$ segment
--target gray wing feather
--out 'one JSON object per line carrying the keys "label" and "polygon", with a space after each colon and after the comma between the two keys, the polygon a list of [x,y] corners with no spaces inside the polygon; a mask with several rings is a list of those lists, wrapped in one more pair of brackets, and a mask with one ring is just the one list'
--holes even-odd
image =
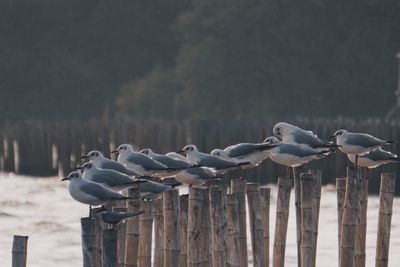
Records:
{"label": "gray wing feather", "polygon": [[106,201],[114,199],[124,199],[126,198],[122,195],[114,191],[110,190],[99,184],[94,183],[90,182],[86,182],[80,186],[80,189],[87,194],[93,195],[97,198],[102,201]]}
{"label": "gray wing feather", "polygon": [[311,135],[311,133],[306,133],[299,131],[297,131],[293,133],[294,141],[299,144],[306,144],[313,148],[330,147],[335,146],[335,144],[321,139],[314,135]]}
{"label": "gray wing feather", "polygon": [[377,146],[382,145],[386,142],[367,134],[353,133],[348,136],[347,139],[346,143],[350,145],[354,145],[364,147],[364,148],[373,147]]}
{"label": "gray wing feather", "polygon": [[164,185],[164,184],[152,181],[148,181],[148,182],[140,184],[139,186],[139,190],[141,193],[150,192],[153,194],[157,194],[162,193],[171,189],[172,189],[172,187],[168,185]]}
{"label": "gray wing feather", "polygon": [[307,157],[322,154],[322,152],[316,149],[313,149],[305,147],[299,145],[289,144],[281,144],[279,147],[279,152],[285,154],[289,154],[294,155],[300,157]]}
{"label": "gray wing feather", "polygon": [[398,156],[390,152],[381,150],[374,150],[365,155],[359,157],[365,157],[370,159],[374,161],[388,160],[392,160],[394,161],[398,160]]}
{"label": "gray wing feather", "polygon": [[127,176],[119,173],[117,171],[109,170],[102,170],[92,175],[92,177],[91,181],[99,183],[104,183],[111,187],[127,185],[132,184],[135,182]]}
{"label": "gray wing feather", "polygon": [[221,159],[217,157],[212,156],[208,156],[203,158],[198,162],[198,163],[204,166],[219,169],[225,169],[233,167],[238,166],[238,164],[234,162]]}
{"label": "gray wing feather", "polygon": [[178,169],[182,169],[187,168],[191,166],[191,164],[182,160],[174,159],[167,156],[161,155],[157,156],[152,157],[157,161],[165,165],[170,168]]}
{"label": "gray wing feather", "polygon": [[192,175],[194,175],[200,178],[209,179],[213,178],[215,177],[214,173],[205,169],[201,167],[197,167],[195,168],[191,168],[186,170],[186,172]]}
{"label": "gray wing feather", "polygon": [[140,165],[147,170],[164,170],[168,169],[166,166],[150,158],[143,154],[139,153],[134,153],[136,154],[132,154],[127,157],[127,161],[128,161],[135,164]]}
{"label": "gray wing feather", "polygon": [[119,162],[111,160],[106,159],[101,162],[101,166],[99,166],[103,169],[110,169],[123,173],[127,175],[134,176],[141,176],[141,175],[133,170],[126,168],[126,166]]}

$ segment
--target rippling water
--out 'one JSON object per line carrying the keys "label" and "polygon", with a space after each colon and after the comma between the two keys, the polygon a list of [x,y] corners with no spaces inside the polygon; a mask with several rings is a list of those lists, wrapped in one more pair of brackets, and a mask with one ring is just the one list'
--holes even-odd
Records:
{"label": "rippling water", "polygon": [[[58,178],[35,178],[1,174],[0,179],[0,266],[11,266],[11,254],[12,238],[14,234],[29,236],[28,247],[28,267],[50,267],[54,266],[61,267],[82,266],[80,239],[80,217],[88,216],[88,208],[72,200],[68,194],[67,183],[60,182]],[[321,203],[319,235],[318,243],[317,266],[332,267],[337,265],[337,228],[336,205],[336,193],[333,187],[323,187]],[[378,196],[370,196],[368,206],[367,266],[374,266],[375,249],[378,208]],[[400,199],[396,198],[394,204],[394,212],[392,220],[392,229],[390,249],[389,266],[399,266],[400,258],[400,205]],[[292,194],[287,242],[286,261],[286,266],[296,266],[296,237],[294,203]],[[271,213],[271,244],[273,239],[275,220],[276,188],[272,186]]]}

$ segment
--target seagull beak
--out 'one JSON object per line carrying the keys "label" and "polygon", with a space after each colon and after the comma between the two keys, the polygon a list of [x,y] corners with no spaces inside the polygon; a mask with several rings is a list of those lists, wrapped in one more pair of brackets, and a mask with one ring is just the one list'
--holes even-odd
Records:
{"label": "seagull beak", "polygon": [[328,136],[328,140],[332,140],[336,138],[335,137],[337,136],[333,135],[329,137]]}
{"label": "seagull beak", "polygon": [[66,177],[64,178],[62,178],[61,181],[70,180],[70,178]]}
{"label": "seagull beak", "polygon": [[114,150],[110,152],[113,153],[111,154],[118,153],[118,150]]}
{"label": "seagull beak", "polygon": [[79,158],[84,159],[88,159],[90,157],[86,155],[83,155]]}
{"label": "seagull beak", "polygon": [[77,171],[78,170],[82,170],[84,168],[81,166],[76,166]]}
{"label": "seagull beak", "polygon": [[178,150],[180,151],[176,151],[176,153],[181,154],[185,154],[185,151],[183,150]]}

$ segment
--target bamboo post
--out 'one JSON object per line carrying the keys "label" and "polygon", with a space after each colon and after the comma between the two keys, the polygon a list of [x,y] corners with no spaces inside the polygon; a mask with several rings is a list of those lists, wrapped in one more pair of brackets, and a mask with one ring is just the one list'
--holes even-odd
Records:
{"label": "bamboo post", "polygon": [[27,248],[28,236],[24,236],[14,235],[13,239],[12,252],[12,267],[26,267],[27,257]]}
{"label": "bamboo post", "polygon": [[153,216],[152,212],[152,208],[153,204],[151,200],[147,201],[141,201],[141,208],[144,212],[139,218],[139,234],[140,238],[139,240],[138,261],[138,265],[141,267],[151,267],[152,240]]}
{"label": "bamboo post", "polygon": [[300,178],[294,168],[293,169],[293,179],[294,183],[295,201],[296,222],[296,230],[297,250],[297,259],[298,267],[301,267],[301,189]]}
{"label": "bamboo post", "polygon": [[318,237],[319,217],[320,206],[321,194],[321,175],[322,175],[321,171],[317,171],[316,175],[314,177],[314,188],[312,196],[313,200],[313,244],[312,248],[313,248],[312,260],[313,264],[311,264],[315,267],[316,265],[316,261],[317,243]]}
{"label": "bamboo post", "polygon": [[227,197],[227,267],[240,267],[239,246],[239,242],[238,244],[239,236],[239,207],[237,197],[236,193],[232,194],[228,194]]}
{"label": "bamboo post", "polygon": [[212,258],[213,266],[225,266],[227,261],[226,228],[226,221],[225,217],[226,211],[226,201],[224,195],[220,188],[214,186],[211,187],[209,192],[211,224],[212,240]]}
{"label": "bamboo post", "polygon": [[247,246],[247,237],[246,226],[247,228],[246,219],[246,198],[245,194],[246,190],[246,180],[238,179],[234,179],[236,180],[231,180],[231,192],[237,194],[238,201],[239,205],[239,249],[240,263],[240,267],[248,267]]}
{"label": "bamboo post", "polygon": [[164,219],[162,203],[162,196],[152,201],[154,202],[153,203],[154,215],[154,261],[153,266],[163,266],[163,261],[164,263],[163,256],[164,255],[163,248],[164,224]]}
{"label": "bamboo post", "polygon": [[378,228],[377,237],[376,253],[375,264],[376,267],[384,267],[388,266],[388,259],[390,239],[391,223],[392,216],[393,200],[395,189],[395,174],[391,173],[382,173],[381,178],[379,208]]}
{"label": "bamboo post", "polygon": [[179,222],[179,194],[177,189],[174,189],[163,193],[163,202],[164,224],[164,267],[173,267],[178,266],[179,262],[179,251],[180,253],[179,244],[179,232],[178,228]]}
{"label": "bamboo post", "polygon": [[261,207],[262,221],[263,227],[264,253],[264,260],[265,266],[269,266],[269,255],[270,235],[269,231],[270,223],[269,224],[270,216],[270,188],[260,187],[260,194],[261,202],[260,200]]}
{"label": "bamboo post", "polygon": [[358,199],[357,189],[356,182],[356,176],[353,170],[349,168],[347,170],[347,176],[345,198],[343,210],[343,214],[341,230],[340,256],[340,267],[344,267],[353,266],[354,250],[354,245],[355,231],[357,219]]}
{"label": "bamboo post", "polygon": [[209,188],[202,190],[203,193],[202,200],[203,203],[201,211],[201,228],[200,233],[201,231],[200,240],[200,267],[207,267],[212,266],[212,258],[211,243],[212,243],[211,236],[211,231],[210,212],[209,189]]}
{"label": "bamboo post", "polygon": [[187,232],[188,226],[188,195],[182,195],[178,198],[180,198],[180,217],[179,232],[180,238],[179,236],[180,245],[179,266],[183,267],[187,266],[188,248],[188,236]]}
{"label": "bamboo post", "polygon": [[265,266],[264,259],[264,242],[263,238],[264,236],[263,231],[263,227],[261,213],[260,200],[259,185],[256,183],[247,183],[246,189],[247,193],[248,207],[250,227],[251,239],[252,248],[253,256],[253,266],[257,267],[258,266],[262,267]]}
{"label": "bamboo post", "polygon": [[313,261],[312,259],[313,255],[314,225],[313,201],[314,183],[314,175],[307,173],[300,174],[301,194],[301,257],[301,266],[306,267],[313,267]]}
{"label": "bamboo post", "polygon": [[195,267],[200,266],[200,244],[201,237],[205,233],[201,233],[202,213],[202,207],[203,195],[205,190],[195,187],[189,187],[189,193],[188,208],[190,211],[188,214],[188,225],[187,229],[188,241],[188,250],[187,267]]}
{"label": "bamboo post", "polygon": [[88,267],[101,266],[101,260],[102,260],[100,251],[101,241],[99,235],[101,231],[100,224],[98,219],[90,218],[86,217],[81,219],[81,235],[82,243],[83,265],[84,267]]}
{"label": "bamboo post", "polygon": [[344,203],[346,188],[346,178],[336,178],[337,201],[337,205],[338,225],[338,260],[340,263],[340,251],[341,233],[342,223],[343,211]]}
{"label": "bamboo post", "polygon": [[104,229],[102,233],[102,245],[103,267],[116,267],[118,263],[117,246],[118,240],[117,231],[114,229]]}
{"label": "bamboo post", "polygon": [[278,192],[277,201],[276,216],[275,231],[273,251],[273,267],[284,267],[285,249],[287,232],[289,209],[290,193],[292,185],[292,180],[289,178],[279,177],[278,182]]}
{"label": "bamboo post", "polygon": [[357,222],[355,232],[355,238],[354,267],[365,267],[366,261],[366,241],[367,219],[368,193],[368,179],[361,174],[361,171],[356,174],[359,176],[357,180],[360,182],[359,193],[358,191],[359,197],[359,204],[357,218]]}
{"label": "bamboo post", "polygon": [[[127,220],[126,248],[125,259],[125,267],[137,267],[137,260],[139,244],[139,221],[139,217],[134,217]],[[127,204],[128,211],[139,211],[141,205],[140,194],[138,190],[134,188],[128,188],[128,196],[136,199],[128,199]]]}

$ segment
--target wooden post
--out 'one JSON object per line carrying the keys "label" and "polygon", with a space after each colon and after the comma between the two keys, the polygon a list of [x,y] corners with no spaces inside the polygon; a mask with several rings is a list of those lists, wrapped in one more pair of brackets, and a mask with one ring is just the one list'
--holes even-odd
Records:
{"label": "wooden post", "polygon": [[338,226],[338,260],[340,263],[340,251],[341,233],[342,222],[343,212],[344,203],[346,188],[346,178],[336,178],[337,201],[337,206]]}
{"label": "wooden post", "polygon": [[269,230],[270,224],[269,219],[270,221],[270,188],[260,187],[260,196],[261,200],[260,202],[261,206],[262,222],[263,226],[264,252],[264,260],[265,266],[269,266],[269,255],[270,235]]}
{"label": "wooden post", "polygon": [[297,250],[297,259],[298,267],[301,267],[301,189],[300,178],[294,168],[293,169],[293,180],[294,184],[295,200],[296,221],[296,230]]}
{"label": "wooden post", "polygon": [[13,239],[12,252],[12,267],[26,267],[27,257],[27,248],[28,236],[24,236],[14,235]]}
{"label": "wooden post", "polygon": [[358,197],[356,183],[356,175],[352,169],[348,168],[347,173],[346,190],[345,197],[341,230],[340,256],[340,267],[344,267],[353,266],[354,252],[354,247],[355,231],[357,219],[358,201]]}
{"label": "wooden post", "polygon": [[263,238],[264,236],[263,231],[263,227],[261,213],[260,200],[259,185],[256,183],[247,183],[247,193],[248,207],[250,227],[251,238],[253,257],[253,266],[258,267],[258,266],[263,267],[265,266],[264,259],[264,242]]}
{"label": "wooden post", "polygon": [[180,215],[179,234],[180,248],[179,263],[179,267],[183,267],[187,266],[188,258],[187,260],[188,254],[188,236],[187,232],[188,226],[188,195],[182,195],[178,198],[180,198]]}
{"label": "wooden post", "polygon": [[390,239],[391,223],[393,203],[393,198],[395,190],[395,174],[391,173],[382,173],[381,178],[379,208],[378,228],[377,237],[376,253],[375,264],[376,267],[388,267],[388,259]]}
{"label": "wooden post", "polygon": [[237,197],[236,193],[232,194],[228,194],[227,197],[227,267],[240,267],[239,246],[239,219],[238,221],[239,215],[239,207]]}
{"label": "wooden post", "polygon": [[201,232],[202,214],[202,210],[203,192],[205,190],[195,187],[189,187],[189,197],[188,204],[190,212],[188,214],[188,226],[187,230],[188,240],[188,250],[187,267],[195,267],[200,266],[200,244],[201,236],[205,234]]}
{"label": "wooden post", "polygon": [[313,255],[314,225],[313,201],[314,183],[314,175],[307,173],[300,174],[301,194],[301,266],[306,267],[313,267],[313,261],[312,259]]}
{"label": "wooden post", "polygon": [[164,267],[174,267],[179,265],[179,255],[180,251],[179,246],[179,232],[178,228],[179,222],[179,194],[177,189],[174,189],[163,193],[163,201],[164,223]]}
{"label": "wooden post", "polygon": [[154,215],[154,262],[153,266],[163,266],[163,261],[164,263],[163,257],[164,253],[163,249],[164,223],[164,219],[162,203],[162,196],[152,201],[154,202],[153,203]]}
{"label": "wooden post", "polygon": [[201,215],[200,246],[200,267],[207,267],[212,266],[212,256],[211,245],[212,241],[211,236],[210,207],[209,194],[209,188],[202,190],[203,194],[202,201],[203,203],[201,211]]}
{"label": "wooden post", "polygon": [[[127,222],[126,246],[125,261],[126,267],[137,267],[137,260],[139,244],[139,219],[140,215],[136,217],[130,218]],[[139,211],[141,205],[140,194],[138,190],[134,188],[128,188],[128,196],[137,199],[131,199],[127,201],[127,205],[128,211]]]}
{"label": "wooden post", "polygon": [[311,264],[315,267],[316,265],[316,261],[317,243],[318,237],[319,217],[320,204],[321,194],[321,175],[322,175],[321,171],[317,171],[316,175],[314,177],[314,184],[313,197],[312,195],[313,201],[313,247],[312,245],[313,251],[312,260],[313,264]]}
{"label": "wooden post", "polygon": [[292,185],[292,180],[289,178],[279,177],[278,182],[278,192],[277,201],[276,218],[275,231],[273,253],[273,267],[284,267],[285,249],[287,232],[289,209],[290,193]]}
{"label": "wooden post", "polygon": [[103,267],[116,267],[118,263],[117,246],[117,231],[114,229],[104,229],[102,233],[102,245]]}
{"label": "wooden post", "polygon": [[366,261],[366,241],[367,219],[368,192],[368,179],[362,175],[361,170],[357,174],[358,176],[356,180],[360,182],[358,196],[359,194],[359,204],[357,218],[357,222],[355,232],[355,236],[354,267],[365,267]]}
{"label": "wooden post", "polygon": [[139,218],[139,234],[140,238],[139,240],[138,261],[138,265],[141,267],[151,267],[152,240],[153,217],[152,210],[153,203],[150,199],[149,201],[141,201],[141,208],[144,212]]}
{"label": "wooden post", "polygon": [[81,235],[82,243],[83,265],[84,267],[88,267],[101,266],[101,255],[100,250],[101,242],[100,237],[101,230],[99,221],[97,219],[85,217],[86,218],[81,218]]}
{"label": "wooden post", "polygon": [[211,187],[209,192],[211,224],[212,240],[212,258],[213,266],[225,266],[227,261],[227,256],[226,233],[226,221],[225,217],[226,211],[226,200],[223,193],[220,188],[215,186]]}
{"label": "wooden post", "polygon": [[231,192],[237,194],[238,201],[239,205],[239,249],[240,263],[240,267],[248,267],[247,246],[247,237],[246,226],[247,228],[246,219],[246,198],[245,194],[246,190],[246,180],[236,179],[231,181]]}
{"label": "wooden post", "polygon": [[[124,267],[125,263],[126,240],[126,221],[127,220],[123,221],[116,227],[117,231],[117,242],[118,260],[118,267]],[[117,212],[126,212],[128,208],[124,207],[114,207],[113,206],[112,211]]]}

